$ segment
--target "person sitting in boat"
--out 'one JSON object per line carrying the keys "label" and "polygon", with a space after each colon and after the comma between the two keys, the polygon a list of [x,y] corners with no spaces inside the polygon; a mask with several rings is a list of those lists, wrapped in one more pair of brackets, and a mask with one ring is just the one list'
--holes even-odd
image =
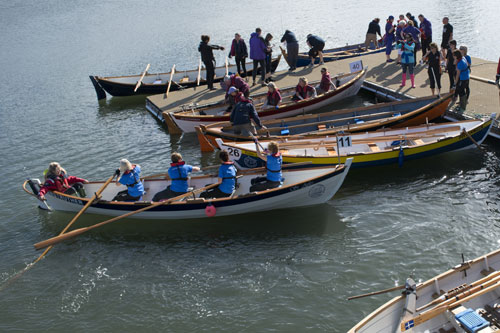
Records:
{"label": "person sitting in boat", "polygon": [[199,167],[188,165],[182,160],[182,154],[175,152],[171,154],[171,165],[168,170],[168,174],[171,180],[171,183],[166,189],[155,194],[152,201],[161,201],[169,199],[187,193],[188,189],[188,176],[190,172],[195,172],[200,171]]}
{"label": "person sitting in boat", "polygon": [[263,105],[262,109],[265,109],[273,107],[276,108],[278,107],[282,100],[282,98],[279,90],[275,84],[275,83],[271,82],[267,84],[268,90],[267,97],[265,102]]}
{"label": "person sitting in boat", "polygon": [[200,194],[200,198],[206,198],[204,199],[215,198],[220,198],[227,197],[231,195],[235,189],[236,183],[236,168],[234,167],[234,163],[229,160],[229,155],[226,150],[222,150],[219,154],[219,158],[221,162],[218,175],[219,186],[215,188],[210,189]]}
{"label": "person sitting in boat", "polygon": [[269,142],[267,150],[263,152],[261,150],[257,138],[255,138],[256,150],[258,156],[266,162],[267,173],[267,177],[259,177],[251,179],[251,183],[250,192],[261,191],[278,187],[281,185],[282,175],[281,168],[282,170],[282,157],[277,143],[273,141]]}
{"label": "person sitting in boat", "polygon": [[247,100],[243,94],[243,93],[239,91],[236,87],[230,87],[228,91],[228,95],[226,99],[226,104],[230,104],[229,105],[226,110],[226,112],[231,112],[235,105],[240,102],[242,101],[246,101]]}
{"label": "person sitting in boat", "polygon": [[251,121],[253,120],[259,128],[266,130],[267,128],[263,126],[254,106],[251,100],[246,100],[238,103],[236,105],[233,109],[230,116],[230,120],[232,124],[233,130],[235,134],[246,136],[255,135],[257,134],[254,126]]}
{"label": "person sitting in boat", "polygon": [[136,201],[140,200],[144,193],[144,187],[140,179],[140,175],[141,171],[140,165],[134,165],[130,163],[127,159],[121,159],[119,169],[116,170],[117,175],[121,175],[116,181],[117,186],[123,185],[128,186],[126,190],[118,192],[112,201],[128,201],[126,202]]}
{"label": "person sitting in boat", "polygon": [[331,90],[331,89],[335,90],[336,88],[335,84],[332,82],[330,74],[325,66],[321,70],[322,77],[319,85],[317,88],[317,94],[320,95],[325,93]]}
{"label": "person sitting in boat", "polygon": [[45,181],[39,192],[38,196],[40,200],[45,200],[45,194],[50,191],[56,191],[64,193],[70,195],[76,195],[82,197],[86,197],[85,191],[83,185],[89,183],[85,179],[73,176],[68,176],[66,170],[62,168],[58,162],[51,162],[49,166],[45,173]]}
{"label": "person sitting in boat", "polygon": [[232,86],[233,87],[237,88],[247,99],[249,96],[250,92],[248,84],[239,76],[235,74],[231,74],[233,75],[226,75],[223,80],[225,89],[226,89],[226,93],[225,98],[227,98],[229,94],[229,90]]}
{"label": "person sitting in boat", "polygon": [[305,77],[301,77],[297,86],[296,87],[296,92],[294,96],[292,98],[293,101],[298,101],[310,98],[312,97],[316,97],[317,95],[316,89],[312,86],[308,84],[308,79]]}

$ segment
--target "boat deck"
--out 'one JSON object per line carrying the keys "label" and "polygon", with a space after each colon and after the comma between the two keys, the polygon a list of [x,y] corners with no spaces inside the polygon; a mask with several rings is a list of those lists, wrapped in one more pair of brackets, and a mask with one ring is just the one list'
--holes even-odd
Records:
{"label": "boat deck", "polygon": [[[349,63],[362,59],[364,66],[368,66],[368,70],[364,88],[375,92],[390,99],[399,99],[421,97],[430,95],[429,81],[427,70],[423,65],[417,65],[415,72],[415,82],[416,88],[412,89],[409,77],[405,87],[401,88],[401,67],[394,62],[390,63],[385,63],[385,53],[378,53],[360,57],[340,60],[324,64],[332,75],[349,72]],[[495,62],[473,57],[470,85],[471,93],[469,103],[466,114],[473,115],[473,114],[488,115],[499,112],[499,100],[498,89],[492,80],[496,73],[497,63]],[[195,103],[200,105],[215,103],[221,101],[225,93],[221,88],[210,92],[204,85],[195,89],[186,89],[169,93],[166,99],[164,94],[154,95],[147,98],[146,105],[149,111],[160,121],[164,121],[162,113],[176,111],[187,105]],[[320,68],[324,66],[315,65],[314,67],[302,67],[292,72],[285,70],[274,73],[273,78],[279,88],[293,86],[297,84],[299,77],[305,76],[311,81],[321,79]],[[449,80],[447,72],[442,74],[441,80],[443,93],[449,91]],[[265,92],[267,88],[258,84],[251,88],[251,95],[256,93]],[[171,123],[167,123],[170,132],[176,132]],[[392,51],[392,58],[397,55],[396,51]],[[420,58],[420,51],[416,57]],[[214,87],[221,87],[217,83]]]}

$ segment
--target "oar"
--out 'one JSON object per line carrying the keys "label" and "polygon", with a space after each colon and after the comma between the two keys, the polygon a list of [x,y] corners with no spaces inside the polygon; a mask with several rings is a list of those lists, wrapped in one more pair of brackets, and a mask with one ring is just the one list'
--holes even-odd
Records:
{"label": "oar", "polygon": [[200,82],[201,72],[201,58],[199,61],[198,72],[196,86],[199,86]]}
{"label": "oar", "polygon": [[485,153],[486,152],[479,144],[470,134],[465,128],[461,131],[466,134],[469,138],[481,151]]}
{"label": "oar", "polygon": [[[164,177],[168,176],[168,173],[162,173],[158,174],[155,174],[146,176],[141,178],[142,180],[153,179],[157,178]],[[220,163],[219,165],[212,165],[204,167],[201,168],[202,171],[207,170],[208,170],[220,167]]]}
{"label": "oar", "polygon": [[[301,162],[285,164],[282,165],[282,169],[284,169],[302,166],[309,165],[313,163],[311,161],[307,161],[305,162]],[[241,174],[245,174],[258,172],[267,170],[267,168],[265,167],[258,167],[260,168],[255,168],[242,170],[238,170],[238,173]]]}
{"label": "oar", "polygon": [[394,291],[404,289],[405,287],[405,285],[401,285],[399,286],[398,286],[382,290],[364,294],[359,295],[355,296],[348,297],[347,300],[357,299],[360,298],[377,295]]}
{"label": "oar", "polygon": [[228,67],[228,59],[226,56],[225,61],[225,75],[228,75],[229,74]]}
{"label": "oar", "polygon": [[143,79],[150,67],[150,65],[149,63],[146,67],[145,71],[142,74],[140,78],[135,87],[134,92],[136,92],[142,83],[142,81]]}
{"label": "oar", "polygon": [[288,65],[291,66],[289,61],[287,55],[286,51],[284,50],[282,46],[280,46],[280,49],[283,56]]}
{"label": "oar", "polygon": [[169,83],[168,84],[167,89],[164,95],[164,98],[167,98],[171,87],[173,76],[175,72],[175,64],[174,64],[170,73]]}
{"label": "oar", "polygon": [[201,188],[194,191],[189,192],[167,200],[162,202],[157,202],[145,207],[110,219],[96,224],[91,226],[73,230],[69,232],[46,240],[38,243],[34,244],[35,249],[39,250],[40,249],[49,246],[49,248],[58,243],[76,236],[91,230],[116,221],[148,210],[159,206],[168,204],[174,201],[177,201],[185,197],[196,194],[194,192],[204,191],[219,185],[219,183],[215,183]]}

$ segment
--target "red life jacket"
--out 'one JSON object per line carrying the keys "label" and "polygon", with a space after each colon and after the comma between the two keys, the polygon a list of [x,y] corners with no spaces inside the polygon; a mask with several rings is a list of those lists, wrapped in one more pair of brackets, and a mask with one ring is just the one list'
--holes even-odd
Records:
{"label": "red life jacket", "polygon": [[272,92],[268,91],[267,96],[267,100],[269,105],[273,105],[277,106],[281,99],[281,97],[278,89],[276,89]]}
{"label": "red life jacket", "polygon": [[308,85],[306,85],[303,87],[302,87],[299,85],[297,85],[296,90],[305,100],[307,97],[307,93],[308,91],[312,91],[312,86]]}
{"label": "red life jacket", "polygon": [[61,172],[60,175],[56,176],[55,175],[51,175],[47,178],[46,182],[51,182],[57,187],[57,191],[62,192],[66,190],[71,187],[68,182],[67,178],[68,178],[66,174],[63,172]]}

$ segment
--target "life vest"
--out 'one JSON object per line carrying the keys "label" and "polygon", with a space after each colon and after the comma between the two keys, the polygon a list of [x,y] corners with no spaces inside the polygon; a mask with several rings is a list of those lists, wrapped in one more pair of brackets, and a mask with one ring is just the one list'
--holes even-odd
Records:
{"label": "life vest", "polygon": [[[234,162],[229,161],[227,162],[222,162],[221,165],[234,165]],[[233,176],[229,177],[222,177],[223,180],[228,179],[236,179],[236,176]]]}
{"label": "life vest", "polygon": [[[266,162],[266,169],[270,172],[272,172],[277,173],[282,171],[281,164],[280,162],[279,166],[279,169],[277,170],[271,170],[268,166]],[[281,156],[281,152],[278,152],[275,154],[270,155],[276,158],[279,158]]]}
{"label": "life vest", "polygon": [[306,85],[303,87],[299,85],[297,85],[296,89],[299,93],[305,100],[307,97],[307,92],[310,90],[312,90],[312,87],[310,85]]}
{"label": "life vest", "polygon": [[68,182],[68,177],[65,173],[61,171],[60,175],[49,175],[47,179],[46,178],[46,182],[49,182],[55,185],[58,189],[58,191],[63,191],[70,188],[71,187]]}
{"label": "life vest", "polygon": [[126,174],[132,173],[134,178],[134,183],[130,184],[126,184],[126,186],[130,188],[130,187],[134,187],[136,185],[140,182],[140,179],[137,179],[137,173],[136,175],[135,169],[136,165],[132,165],[132,170],[128,170],[123,173]]}
{"label": "life vest", "polygon": [[279,102],[281,98],[280,97],[279,91],[280,90],[276,89],[272,92],[269,92],[268,90],[267,96],[267,100],[269,105],[278,105]]}
{"label": "life vest", "polygon": [[186,177],[181,177],[182,173],[180,167],[181,166],[185,164],[185,162],[183,161],[175,163],[171,163],[171,167],[176,167],[178,172],[179,176],[178,178],[173,178],[171,179],[172,181],[177,180],[187,181],[189,179]]}

